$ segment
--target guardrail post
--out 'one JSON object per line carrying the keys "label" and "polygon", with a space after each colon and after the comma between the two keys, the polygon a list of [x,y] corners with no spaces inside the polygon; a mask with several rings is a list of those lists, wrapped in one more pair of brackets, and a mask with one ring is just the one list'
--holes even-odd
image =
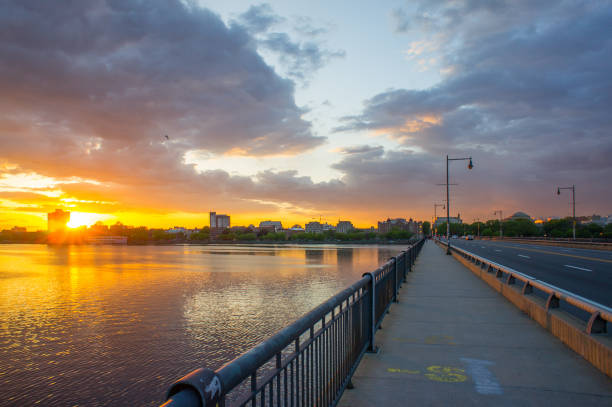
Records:
{"label": "guardrail post", "polygon": [[601,317],[601,313],[599,311],[595,311],[591,316],[589,320],[585,331],[589,334],[598,333],[607,333],[607,328],[606,321]]}
{"label": "guardrail post", "polygon": [[217,405],[222,395],[222,386],[219,377],[211,369],[198,368],[172,384],[167,394],[167,402],[162,405],[162,407],[176,407],[199,405],[204,407]]}
{"label": "guardrail post", "polygon": [[369,288],[371,300],[370,303],[371,310],[370,327],[370,341],[368,347],[367,352],[372,353],[376,353],[378,350],[375,344],[376,322],[376,314],[375,310],[376,298],[375,288],[376,284],[374,275],[371,271],[362,275],[371,277],[370,278]]}
{"label": "guardrail post", "polygon": [[554,294],[556,293],[552,292],[549,296],[546,303],[546,311],[547,311],[551,308],[559,308],[559,297]]}

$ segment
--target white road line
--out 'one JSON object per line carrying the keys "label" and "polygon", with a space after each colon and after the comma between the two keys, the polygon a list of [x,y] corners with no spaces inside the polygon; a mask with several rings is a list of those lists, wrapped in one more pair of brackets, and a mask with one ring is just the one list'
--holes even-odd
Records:
{"label": "white road line", "polygon": [[497,252],[501,252],[501,250],[497,249],[494,250]]}
{"label": "white road line", "polygon": [[525,258],[530,259],[530,257],[525,255],[519,254],[517,255],[520,257],[521,257]]}
{"label": "white road line", "polygon": [[587,271],[592,272],[592,270],[590,269],[580,267],[569,265],[565,265],[565,267],[576,269],[583,271]]}
{"label": "white road line", "polygon": [[485,247],[486,246],[482,246],[480,247],[484,249]]}

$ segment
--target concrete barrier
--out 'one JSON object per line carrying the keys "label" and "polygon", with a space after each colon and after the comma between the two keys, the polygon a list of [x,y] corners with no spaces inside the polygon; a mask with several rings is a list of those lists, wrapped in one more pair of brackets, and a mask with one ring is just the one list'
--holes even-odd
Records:
{"label": "concrete barrier", "polygon": [[[546,301],[529,294],[529,289],[520,291],[509,277],[505,281],[500,279],[502,272],[493,273],[453,251],[452,256],[524,312],[559,339],[565,344],[611,378],[612,378],[612,339],[605,334],[591,334],[590,326],[593,322],[593,318],[587,323],[569,314],[551,306],[550,302],[553,297]],[[443,244],[437,242],[441,247],[446,248]]]}

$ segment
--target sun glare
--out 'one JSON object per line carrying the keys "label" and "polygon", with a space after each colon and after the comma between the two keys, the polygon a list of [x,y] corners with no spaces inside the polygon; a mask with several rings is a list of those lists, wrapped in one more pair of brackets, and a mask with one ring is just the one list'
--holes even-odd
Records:
{"label": "sun glare", "polygon": [[112,216],[107,215],[92,213],[78,212],[70,212],[70,220],[67,225],[70,228],[77,228],[83,226],[90,226],[94,224],[98,221],[103,221],[108,220]]}

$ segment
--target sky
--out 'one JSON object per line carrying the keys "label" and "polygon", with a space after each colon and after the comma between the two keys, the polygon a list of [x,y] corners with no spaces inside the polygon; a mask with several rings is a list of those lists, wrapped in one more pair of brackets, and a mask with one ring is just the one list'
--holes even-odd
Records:
{"label": "sky", "polygon": [[46,229],[46,213],[58,208],[72,212],[72,226],[117,222],[154,227],[207,227],[209,210],[232,215],[232,225],[258,224],[262,220],[281,220],[286,227],[319,219],[335,224],[340,218],[365,228],[391,216],[431,221],[435,204],[445,202],[446,158],[473,157],[474,169],[468,170],[466,161],[450,161],[450,212],[470,222],[523,211],[534,217],[571,216],[571,193],[556,194],[557,187],[576,185],[576,215],[612,214],[612,27],[612,1],[489,0],[352,2],[346,1],[275,1],[265,2],[170,0],[91,0],[42,2],[34,0],[4,0],[0,6],[0,229],[26,225],[29,230]]}

